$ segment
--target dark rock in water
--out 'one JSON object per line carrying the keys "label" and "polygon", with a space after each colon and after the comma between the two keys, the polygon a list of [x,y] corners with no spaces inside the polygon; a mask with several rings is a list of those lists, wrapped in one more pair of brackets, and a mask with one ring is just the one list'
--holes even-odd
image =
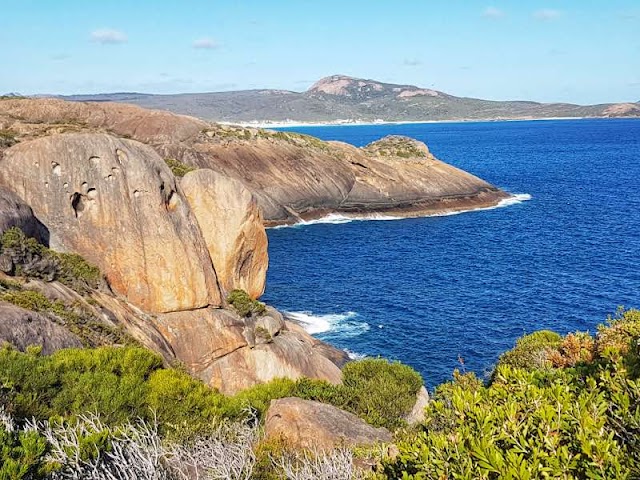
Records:
{"label": "dark rock in water", "polygon": [[79,338],[68,330],[42,315],[4,302],[0,302],[0,343],[7,342],[23,352],[29,346],[42,346],[42,353],[49,354],[61,349],[75,347],[79,348],[83,346]]}
{"label": "dark rock in water", "polygon": [[371,445],[379,442],[391,442],[392,436],[386,428],[374,428],[353,414],[342,410],[334,406],[317,402],[290,397],[272,401],[266,415],[265,429],[266,437],[273,439],[282,438],[293,447],[311,449],[329,449],[341,446]]}

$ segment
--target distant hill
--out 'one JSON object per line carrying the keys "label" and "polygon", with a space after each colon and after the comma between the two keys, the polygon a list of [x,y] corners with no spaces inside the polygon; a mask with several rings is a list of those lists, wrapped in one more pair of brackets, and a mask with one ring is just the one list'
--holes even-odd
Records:
{"label": "distant hill", "polygon": [[134,93],[122,93],[66,96],[61,98],[74,101],[113,101],[135,104],[143,107],[161,109],[215,121],[238,122],[280,122],[395,121],[482,120],[551,118],[556,117],[640,117],[640,103],[628,103],[589,105],[585,106],[565,103],[541,103],[526,101],[494,101],[454,96],[443,92],[410,85],[397,85],[339,75],[334,75],[320,80],[303,93],[284,90],[251,90],[224,92],[162,95]]}

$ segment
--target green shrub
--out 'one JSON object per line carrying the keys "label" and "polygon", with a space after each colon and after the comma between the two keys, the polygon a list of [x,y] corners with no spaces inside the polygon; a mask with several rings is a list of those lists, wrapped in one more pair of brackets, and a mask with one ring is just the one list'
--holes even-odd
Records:
{"label": "green shrub", "polygon": [[197,169],[183,163],[176,159],[172,158],[168,158],[164,161],[170,168],[175,177],[184,177],[188,173],[195,170]]}
{"label": "green shrub", "polygon": [[0,299],[18,306],[22,308],[38,312],[43,312],[50,311],[53,305],[51,301],[49,301],[47,297],[38,292],[29,290],[21,290],[19,291],[11,291],[0,295]]}
{"label": "green shrub", "polygon": [[46,440],[39,432],[16,430],[12,428],[6,428],[9,426],[4,422],[0,420],[0,479],[5,480],[16,480],[37,478],[41,478],[44,472],[44,457],[47,447]]}
{"label": "green shrub", "polygon": [[19,142],[16,138],[16,134],[14,131],[6,129],[0,129],[0,148],[7,148],[14,145]]}
{"label": "green shrub", "polygon": [[423,384],[421,376],[409,366],[396,362],[390,362],[384,359],[366,359],[347,363],[343,369],[343,385],[334,385],[316,380],[302,379],[297,382],[295,396],[331,404],[356,414],[372,425],[392,429],[397,429],[405,424],[404,419],[410,412],[416,401],[416,394]]}
{"label": "green shrub", "polygon": [[[427,408],[427,418],[422,431],[399,443],[400,456],[385,461],[384,470],[388,478],[595,478],[634,478],[639,473],[637,459],[637,436],[630,434],[640,420],[640,385],[611,370],[601,371],[598,375],[577,381],[572,370],[549,370],[532,372],[503,365],[498,367],[493,383],[489,387],[467,384],[449,384],[446,389],[439,389]],[[627,426],[628,440],[623,440],[619,434],[621,421]],[[631,419],[619,416],[622,408]]]}
{"label": "green shrub", "polygon": [[102,275],[98,268],[90,264],[80,256],[76,254],[55,252],[40,244],[36,239],[28,237],[17,227],[12,227],[4,232],[0,240],[1,251],[10,257],[14,265],[15,274],[30,277],[39,278],[49,281],[57,280],[80,293],[85,293],[90,289],[98,288],[102,280]]}
{"label": "green shrub", "polygon": [[557,333],[547,330],[542,330],[524,336],[518,339],[514,348],[502,354],[499,359],[498,365],[509,365],[514,367],[534,369],[551,367],[551,363],[548,357],[550,351],[558,348],[562,342],[562,337]]}
{"label": "green shrub", "polygon": [[236,289],[231,291],[227,298],[227,302],[233,307],[240,316],[245,317],[260,316],[266,314],[266,308],[265,304],[253,299],[244,290]]}

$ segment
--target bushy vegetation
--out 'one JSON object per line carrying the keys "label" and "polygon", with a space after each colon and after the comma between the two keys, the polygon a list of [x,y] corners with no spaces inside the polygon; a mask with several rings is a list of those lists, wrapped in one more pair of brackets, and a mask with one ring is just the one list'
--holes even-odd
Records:
{"label": "bushy vegetation", "polygon": [[524,368],[539,368],[541,369],[550,367],[551,363],[548,357],[550,351],[558,347],[562,342],[562,337],[557,333],[547,330],[542,330],[524,336],[518,339],[514,348],[502,354],[499,360],[499,365],[509,365],[513,367]]}
{"label": "bushy vegetation", "polygon": [[372,358],[346,364],[343,369],[343,384],[335,386],[327,383],[306,379],[297,382],[295,396],[331,404],[358,415],[372,425],[393,430],[406,424],[404,419],[410,412],[416,401],[416,394],[423,384],[421,376],[412,368],[397,362],[390,362],[384,359],[375,359]]}
{"label": "bushy vegetation", "polygon": [[405,159],[416,158],[427,158],[427,152],[417,146],[416,140],[407,137],[391,135],[371,143],[363,148],[365,152],[376,155],[383,156],[397,157]]}
{"label": "bushy vegetation", "polygon": [[16,132],[8,129],[0,129],[0,148],[7,148],[12,146],[19,142],[16,137]]}
{"label": "bushy vegetation", "polygon": [[188,173],[197,169],[175,159],[173,158],[166,158],[165,162],[170,168],[175,177],[184,177]]}
{"label": "bushy vegetation", "polygon": [[231,291],[227,298],[227,302],[233,307],[240,316],[245,317],[260,316],[266,314],[266,308],[265,304],[253,299],[244,290],[236,289]]}
{"label": "bushy vegetation", "polygon": [[[74,461],[67,449],[58,450],[53,465],[50,460],[57,443],[72,440],[79,443],[71,448],[81,449],[89,463],[108,458],[115,442],[124,442],[122,448],[134,448],[129,432],[135,422],[138,433],[144,433],[143,443],[157,432],[157,443],[179,445],[194,449],[181,451],[184,462],[205,449],[202,439],[206,439],[207,448],[231,449],[228,443],[216,443],[212,439],[219,438],[220,426],[229,421],[238,426],[262,418],[272,399],[293,396],[323,400],[351,410],[364,418],[385,419],[382,423],[391,424],[400,420],[392,416],[406,413],[395,409],[385,412],[384,408],[406,395],[407,404],[421,384],[420,377],[408,367],[378,359],[354,362],[346,372],[344,386],[333,386],[321,381],[280,379],[248,389],[234,396],[225,396],[178,370],[163,367],[161,358],[143,348],[128,347],[62,350],[48,356],[41,355],[39,348],[31,348],[23,353],[6,346],[0,349],[0,410],[23,425],[27,422],[37,422],[41,427],[21,430],[14,426],[3,431],[0,424],[0,454],[4,463],[20,470],[23,474],[0,478],[47,478],[46,473]],[[284,461],[277,467],[270,458],[284,453],[283,445],[265,447],[243,444],[246,462],[257,469],[253,478],[274,478],[274,470],[290,469],[292,478],[302,478],[315,468],[311,457]],[[74,432],[74,424],[83,430],[82,436]],[[396,386],[400,394],[390,398]],[[70,463],[76,469],[86,468],[81,465]],[[228,429],[226,438],[236,437]],[[349,470],[349,464],[339,468]]]}
{"label": "bushy vegetation", "polygon": [[12,262],[14,274],[43,279],[47,281],[58,281],[81,293],[99,286],[103,278],[99,269],[85,260],[77,254],[56,252],[39,243],[36,239],[28,237],[16,226],[5,231],[0,238],[0,253]]}
{"label": "bushy vegetation", "polygon": [[569,335],[563,339],[546,332],[528,336],[518,341],[514,349],[502,356],[490,383],[485,385],[471,374],[461,375],[456,373],[454,382],[440,386],[426,410],[427,418],[419,431],[409,434],[399,444],[400,456],[385,461],[381,478],[421,479],[426,478],[505,478],[522,479],[545,478],[640,478],[640,383],[638,376],[640,329],[640,311],[620,312],[607,326],[602,326],[595,338],[583,333]]}

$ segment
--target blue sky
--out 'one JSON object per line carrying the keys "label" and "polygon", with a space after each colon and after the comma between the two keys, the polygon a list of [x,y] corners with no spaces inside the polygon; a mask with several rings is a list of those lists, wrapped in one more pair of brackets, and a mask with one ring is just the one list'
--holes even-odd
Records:
{"label": "blue sky", "polygon": [[493,1],[459,0],[255,0],[235,1],[213,0],[154,1],[144,0],[0,0],[0,92],[41,93],[86,93],[126,91],[157,93],[197,92],[257,88],[304,90],[319,78],[336,73],[433,88],[455,95],[494,99],[522,99],[592,103],[640,100],[640,0]]}

